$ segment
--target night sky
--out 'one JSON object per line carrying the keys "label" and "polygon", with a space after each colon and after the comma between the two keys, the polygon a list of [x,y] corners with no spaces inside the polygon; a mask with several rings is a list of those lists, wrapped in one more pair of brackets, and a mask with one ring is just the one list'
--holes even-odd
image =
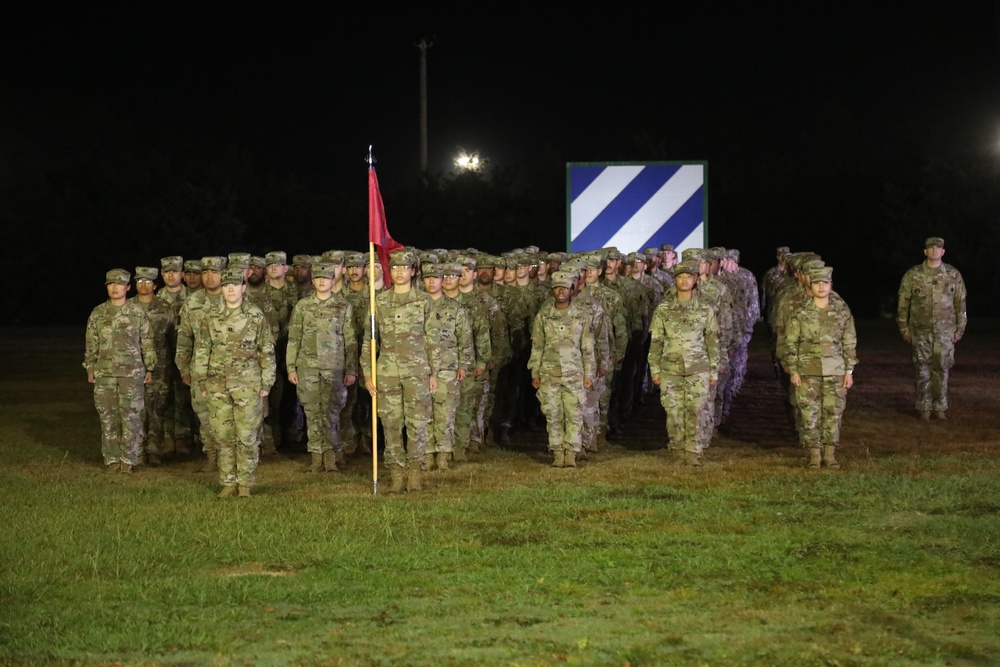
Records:
{"label": "night sky", "polygon": [[[711,245],[762,243],[769,256],[755,258],[759,270],[771,264],[775,245],[812,246],[814,230],[790,231],[812,216],[799,202],[749,200],[774,165],[782,164],[780,189],[822,191],[822,182],[808,181],[817,164],[832,160],[885,171],[876,178],[890,179],[893,162],[903,157],[989,151],[1000,142],[1000,57],[997,9],[994,2],[920,3],[891,1],[822,3],[657,3],[508,7],[501,3],[470,3],[431,10],[374,3],[348,9],[283,3],[27,3],[6,13],[0,26],[0,184],[12,183],[25,165],[43,165],[92,142],[125,135],[132,145],[173,152],[214,153],[232,145],[251,154],[258,170],[281,177],[292,174],[316,188],[351,189],[366,198],[364,155],[373,143],[383,194],[415,182],[419,167],[419,39],[428,39],[429,171],[447,173],[457,149],[476,150],[494,166],[515,166],[527,173],[544,161],[708,160]],[[786,221],[772,230],[758,228],[769,216]]]}

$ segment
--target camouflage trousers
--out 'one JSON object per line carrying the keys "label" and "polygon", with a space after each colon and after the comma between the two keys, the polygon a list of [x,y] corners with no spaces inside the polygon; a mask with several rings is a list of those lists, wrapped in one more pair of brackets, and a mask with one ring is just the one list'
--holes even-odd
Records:
{"label": "camouflage trousers", "polygon": [[[385,440],[384,461],[387,466],[405,467],[408,461],[423,462],[426,452],[428,425],[433,410],[427,377],[392,377],[378,376],[377,381],[377,412],[381,421]],[[403,434],[406,430],[405,448]]]}
{"label": "camouflage trousers", "polygon": [[730,379],[725,385],[722,406],[722,414],[723,420],[729,416],[734,401],[741,391],[747,370],[748,360],[748,349],[749,335],[738,341],[730,362]]}
{"label": "camouflage trousers", "polygon": [[159,455],[165,454],[164,444],[165,436],[165,412],[169,390],[169,380],[163,373],[154,373],[152,381],[144,386],[144,403],[142,411],[142,422],[143,440],[140,446],[140,453]]}
{"label": "camouflage trousers", "polygon": [[307,452],[319,454],[328,451],[341,451],[341,443],[339,435],[340,427],[341,411],[346,401],[347,390],[343,383],[343,369],[319,369],[306,367],[297,369],[298,376],[297,393],[305,414],[308,441]]}
{"label": "camouflage trousers", "polygon": [[264,412],[264,400],[259,395],[256,383],[250,382],[242,383],[211,380],[205,382],[208,398],[211,428],[217,443],[217,448],[220,483],[224,486],[252,487],[255,480],[255,472],[259,458],[261,424]]}
{"label": "camouflage trousers", "polygon": [[594,378],[591,388],[585,389],[586,395],[583,417],[583,430],[581,436],[581,443],[582,449],[592,452],[598,451],[598,438],[601,428],[600,399],[606,388],[607,382],[605,377]]}
{"label": "camouflage trousers", "polygon": [[172,366],[169,371],[168,390],[164,407],[164,437],[168,442],[181,443],[189,447],[192,443],[192,423],[195,419],[191,404],[191,396],[190,387],[184,384],[177,369]]}
{"label": "camouflage trousers", "polygon": [[471,439],[473,443],[481,444],[485,443],[485,433],[490,427],[495,400],[496,388],[499,371],[496,368],[488,371],[483,387],[483,393],[479,401],[471,432]]}
{"label": "camouflage trousers", "polygon": [[846,404],[847,390],[843,386],[843,374],[833,376],[801,376],[802,383],[796,390],[798,409],[800,413],[801,425],[800,441],[804,447],[811,448],[822,446],[836,446],[839,442],[841,420]]}
{"label": "camouflage trousers", "polygon": [[472,447],[472,438],[473,422],[478,412],[478,403],[483,394],[485,382],[487,378],[485,373],[477,378],[470,372],[460,384],[460,395],[459,404],[455,417],[455,425],[454,446],[456,450],[463,450]]}
{"label": "camouflage trousers", "polygon": [[726,387],[731,383],[733,369],[730,358],[730,363],[720,367],[718,378],[713,395],[713,428],[720,426],[724,418],[729,413],[725,411],[725,393]]}
{"label": "camouflage trousers", "polygon": [[915,374],[915,408],[921,412],[933,410],[938,411],[948,410],[947,392],[950,368],[954,365],[955,345],[951,335],[913,334],[912,341],[912,357]]}
{"label": "camouflage trousers", "polygon": [[546,419],[549,445],[549,450],[556,451],[560,450],[580,452],[582,447],[582,437],[584,413],[587,396],[582,377],[553,377],[543,376],[540,380],[540,385],[537,394],[541,410]]}
{"label": "camouflage trousers", "polygon": [[218,440],[213,431],[210,415],[209,400],[207,394],[206,381],[193,381],[190,388],[191,402],[197,430],[200,436],[203,452],[217,451],[219,447]]}
{"label": "camouflage trousers", "polygon": [[705,372],[685,376],[669,375],[661,375],[660,390],[660,401],[666,413],[666,425],[671,449],[693,453],[702,453],[706,440],[705,431],[708,431],[707,440],[711,439],[712,430],[709,374]]}
{"label": "camouflage trousers", "polygon": [[363,379],[359,376],[354,384],[346,387],[345,401],[340,414],[340,430],[339,437],[344,449],[345,453],[352,453],[357,445],[358,429],[354,421],[358,400],[358,392],[360,387],[363,391],[364,383]]}
{"label": "camouflage trousers", "polygon": [[144,403],[144,387],[142,378],[137,379],[120,377],[96,377],[94,383],[94,398],[101,425],[102,443],[102,455],[106,466],[116,463],[137,464],[142,434],[142,424],[141,415]]}
{"label": "camouflage trousers", "polygon": [[450,453],[454,450],[455,432],[455,419],[460,399],[460,384],[457,378],[457,372],[453,370],[437,372],[438,387],[431,395],[433,414],[428,430],[428,437],[426,450],[427,454],[441,452]]}
{"label": "camouflage trousers", "polygon": [[617,369],[611,369],[603,379],[604,384],[599,397],[599,412],[600,430],[606,435],[610,423],[609,419],[611,398],[617,374]]}

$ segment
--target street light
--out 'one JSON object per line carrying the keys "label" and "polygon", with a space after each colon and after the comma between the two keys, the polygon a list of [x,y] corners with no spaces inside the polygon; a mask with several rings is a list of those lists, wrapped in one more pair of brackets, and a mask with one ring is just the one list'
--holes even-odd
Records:
{"label": "street light", "polygon": [[460,150],[454,160],[455,166],[461,170],[470,171],[481,171],[486,161],[481,159],[478,154],[474,152],[470,153]]}

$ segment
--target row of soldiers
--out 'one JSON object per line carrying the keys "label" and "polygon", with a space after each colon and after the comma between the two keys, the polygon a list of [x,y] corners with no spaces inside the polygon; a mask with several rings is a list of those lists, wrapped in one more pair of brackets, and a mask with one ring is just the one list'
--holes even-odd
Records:
{"label": "row of soldiers", "polygon": [[811,468],[839,468],[835,453],[840,437],[840,428],[848,391],[853,385],[853,371],[858,362],[856,329],[850,309],[841,296],[832,290],[832,270],[817,253],[809,252],[792,253],[786,245],[776,250],[777,264],[766,272],[763,279],[763,296],[765,304],[765,317],[771,336],[771,349],[775,370],[786,390],[789,419],[809,457],[807,465]]}
{"label": "row of soldiers", "polygon": [[[136,267],[136,296],[128,301],[143,311],[157,348],[143,397],[141,446],[106,448],[105,463],[122,471],[144,462],[155,465],[171,450],[183,454],[198,446],[205,452],[205,471],[219,467],[220,435],[213,430],[212,398],[237,386],[209,387],[210,352],[199,355],[199,338],[208,338],[224,310],[224,283],[260,311],[273,352],[275,380],[262,389],[262,419],[247,440],[260,439],[266,452],[294,438],[303,417],[308,431],[309,471],[332,470],[355,449],[372,447],[370,392],[358,391],[373,371],[366,368],[369,312],[366,254],[331,250],[321,256],[295,255],[289,269],[285,253],[276,251],[259,258],[243,252],[186,261],[176,256],[162,258],[160,268]],[[613,247],[585,254],[545,253],[532,246],[496,256],[474,250],[409,250],[400,258],[417,292],[430,293],[439,272],[443,293],[462,304],[471,334],[471,356],[453,364],[463,370],[454,418],[434,420],[453,427],[453,433],[433,436],[431,448],[418,456],[420,467],[446,467],[448,460],[462,461],[479,448],[489,431],[497,444],[507,444],[520,428],[531,428],[540,408],[530,376],[531,334],[536,313],[551,300],[551,273],[564,267],[577,272],[581,290],[601,315],[593,319],[603,338],[596,367],[598,383],[581,433],[580,454],[597,451],[599,442],[620,433],[648,384],[649,325],[652,313],[673,281],[667,270],[678,260],[672,247],[667,245],[625,255]],[[713,248],[684,251],[699,260],[699,287],[716,302],[724,334],[720,336],[731,371],[719,386],[714,422],[720,424],[741,384],[746,364],[746,345],[759,314],[756,284],[752,274],[738,265],[739,251]],[[385,284],[380,265],[371,266],[377,292],[391,294],[398,280]],[[235,353],[249,367],[248,341],[237,340]],[[127,272],[109,273],[109,294]],[[442,340],[433,338],[426,355],[439,354]],[[235,486],[233,475],[223,474],[224,490]],[[249,489],[253,480],[245,477],[238,487]],[[158,276],[164,285],[153,293]],[[88,351],[88,372],[95,365]],[[105,441],[114,435],[104,428]]]}

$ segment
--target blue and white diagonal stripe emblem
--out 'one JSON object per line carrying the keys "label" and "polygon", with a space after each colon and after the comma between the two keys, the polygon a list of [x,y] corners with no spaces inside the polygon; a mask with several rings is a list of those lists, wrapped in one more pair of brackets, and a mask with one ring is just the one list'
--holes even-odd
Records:
{"label": "blue and white diagonal stripe emblem", "polygon": [[705,245],[705,163],[568,164],[570,200],[569,207],[570,250],[581,251],[613,246],[625,253],[671,242],[679,252],[684,246],[701,247]]}

